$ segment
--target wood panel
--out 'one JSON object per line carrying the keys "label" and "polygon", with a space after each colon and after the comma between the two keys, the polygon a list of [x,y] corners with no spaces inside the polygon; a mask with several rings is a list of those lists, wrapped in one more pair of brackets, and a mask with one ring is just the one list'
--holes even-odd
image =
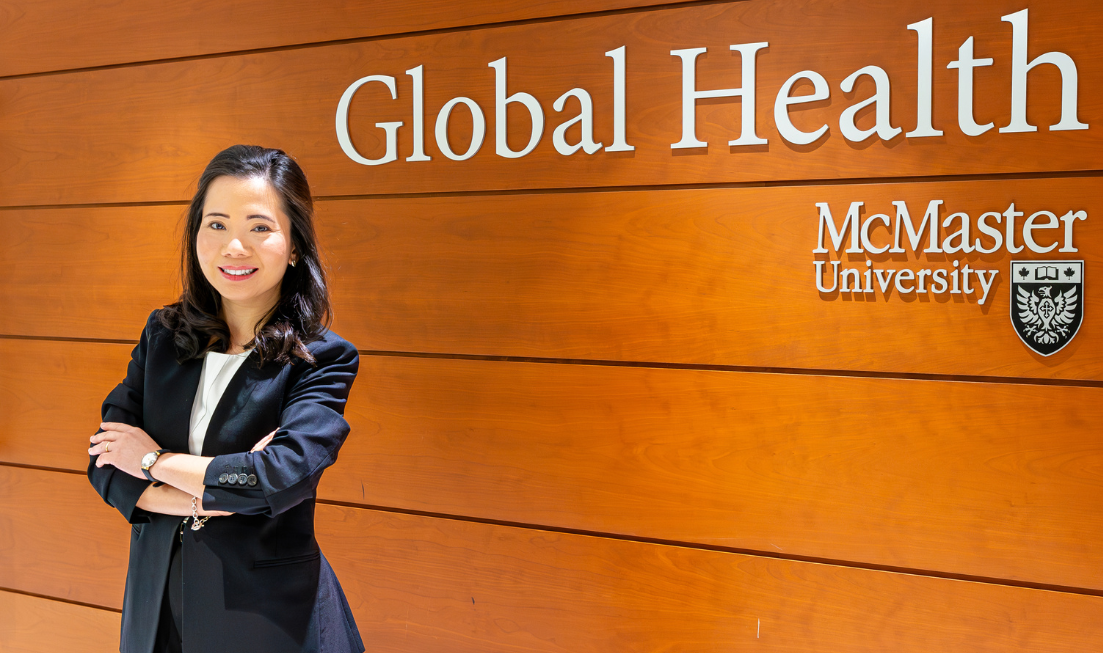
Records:
{"label": "wood panel", "polygon": [[[336,329],[363,349],[539,357],[1098,380],[1103,378],[1100,331],[1088,318],[1068,347],[1048,358],[1034,353],[1017,336],[1010,320],[1010,259],[1085,259],[1088,271],[1097,269],[1103,249],[1103,201],[1097,178],[1086,179],[829,186],[753,189],[664,191],[338,202],[324,204],[320,239],[331,247],[338,272]],[[895,216],[893,201],[905,200],[918,224],[931,199],[945,200],[941,218],[960,211],[969,212],[974,237],[980,213],[1016,206],[1024,212],[1085,210],[1089,218],[1074,226],[1075,253],[920,254],[815,255],[819,222],[817,202],[828,202],[839,225],[852,201],[865,201],[864,218],[879,212]],[[986,300],[973,274],[973,294],[900,293],[890,284],[886,293],[873,280],[871,293],[818,292],[814,261],[840,261],[865,275],[867,258],[879,274],[898,268],[955,270],[955,260],[972,269],[999,270]],[[1087,307],[1103,302],[1103,290],[1090,282],[1084,285]],[[871,231],[876,245],[892,244],[892,235],[880,227]]]}
{"label": "wood panel", "polygon": [[[428,651],[595,651],[711,651],[754,646],[779,651],[855,651],[891,648],[897,651],[974,650],[1047,652],[1089,650],[1103,635],[1103,598],[764,558],[323,505],[316,516],[319,541],[345,589],[363,637],[375,650]],[[59,515],[40,524],[41,542],[95,566],[122,585],[126,561],[111,554],[116,542],[111,534],[122,518],[109,513],[65,510],[91,492],[78,476],[7,468],[23,478],[39,473],[63,478],[48,491],[25,495],[25,510]],[[45,564],[31,561],[36,573],[25,575],[34,592],[44,594],[72,583],[73,565]],[[122,593],[101,592],[105,607],[119,608]],[[89,530],[75,538],[72,528],[79,521]],[[12,557],[6,538],[4,561]]]}
{"label": "wood panel", "polygon": [[0,368],[0,462],[82,471],[87,470],[89,437],[97,432],[101,417],[101,406],[108,393],[125,378],[133,345],[71,342],[59,342],[16,339],[0,339],[0,358],[5,362]]}
{"label": "wood panel", "polygon": [[1103,419],[1103,390],[1096,389],[535,364],[364,357],[348,411],[353,433],[318,490],[325,499],[762,551],[1103,590],[1103,553],[1096,544],[1103,535],[1103,446],[1096,434]]}
{"label": "wood panel", "polygon": [[116,510],[105,503],[92,487],[86,476],[64,472],[54,472],[0,465],[0,495],[5,499],[0,504],[0,587],[117,609],[121,609],[129,550],[131,527]]}
{"label": "wood panel", "polygon": [[[390,0],[361,3],[328,0],[313,2],[238,0],[233,3],[196,0],[157,7],[137,0],[120,0],[108,4],[50,0],[22,2],[0,1],[0,76],[284,46],[316,42],[450,28],[662,4],[677,4],[655,0],[546,0],[522,3],[510,0],[460,4],[446,0]],[[245,20],[249,29],[241,29]]]}
{"label": "wood panel", "polygon": [[[1103,445],[1094,437],[1103,415],[1102,389],[493,362],[365,356],[346,414],[354,429],[336,465],[324,475],[319,491],[323,499],[804,556],[1103,590],[1103,554],[1095,544],[1103,534]],[[94,432],[100,400],[121,378],[130,350],[125,345],[34,344],[23,350],[0,351],[7,365],[1,383],[6,433],[38,436],[0,438],[0,461],[83,470],[87,463],[85,439]],[[74,370],[65,386],[52,385],[61,368]]]}
{"label": "wood panel", "polygon": [[[1103,380],[1103,337],[1090,307],[1103,301],[1103,285],[1085,283],[1086,319],[1071,344],[1049,358],[1034,353],[1018,338],[1010,321],[1010,259],[1084,259],[1091,277],[1103,251],[1103,196],[1095,177],[1079,179],[890,184],[330,201],[319,203],[318,234],[331,266],[336,315],[334,329],[364,350],[797,368],[1089,380]],[[7,213],[11,240],[0,243],[0,266],[9,271],[10,282],[0,287],[0,333],[58,337],[88,337],[136,340],[148,311],[176,299],[174,242],[180,206],[21,210]],[[967,254],[914,254],[903,236],[907,254],[842,255],[843,266],[865,273],[867,256],[878,273],[904,268],[955,271],[954,263],[999,272],[986,299],[974,273],[971,294],[899,293],[890,283],[884,292],[871,275],[872,293],[818,292],[814,260],[840,260],[839,254],[817,255],[818,202],[827,202],[840,226],[852,201],[865,202],[864,217],[879,213],[895,216],[893,201],[905,201],[918,224],[931,200],[944,200],[940,216],[967,211],[974,239],[980,214],[1018,207],[1015,245],[1023,246],[1022,225],[1034,211],[1085,211],[1087,218],[1074,224],[1075,252]],[[1041,244],[1065,247],[1064,225],[1055,230],[1034,233]],[[871,238],[879,247],[893,243],[889,231],[875,222]],[[960,226],[957,219],[940,233],[943,239]]]}
{"label": "wood panel", "polygon": [[[1011,117],[1011,28],[999,18],[1024,8],[1017,0],[967,4],[946,0],[867,3],[806,0],[716,4],[189,61],[0,81],[0,206],[186,199],[201,169],[213,154],[235,141],[280,146],[299,158],[320,195],[484,190],[1007,173],[1097,169],[1101,130],[1051,131],[1059,116],[1059,76],[1052,65],[1031,72],[1029,119],[1042,127],[1036,132],[966,136],[956,124],[957,71],[946,67],[963,41],[973,36],[979,53],[996,61],[976,75],[977,118],[1004,127]],[[916,38],[906,25],[934,16],[933,115],[942,137],[851,142],[841,137],[839,119],[845,109],[873,93],[869,77],[849,97],[837,89],[850,73],[876,63],[891,77],[893,125],[910,132],[916,121]],[[1089,0],[1034,5],[1029,16],[1030,52],[1062,51],[1074,58],[1079,72],[1079,121],[1098,126],[1103,118],[1103,94],[1087,81],[1103,76],[1103,42],[1082,36],[1103,30],[1103,16]],[[770,42],[756,73],[758,132],[768,145],[728,148],[740,125],[740,102],[705,100],[697,110],[698,134],[712,149],[671,150],[681,136],[681,61],[671,50],[707,46],[712,52],[698,63],[699,89],[727,88],[735,85],[740,65],[730,44]],[[613,61],[603,54],[624,45],[627,53],[627,140],[636,150],[562,156],[552,146],[551,131],[575,112],[555,113],[549,106],[571,88],[582,87],[595,99],[595,138],[610,145],[613,135]],[[494,72],[487,63],[507,56],[509,93],[533,93],[549,115],[545,136],[533,153],[516,160],[494,154]],[[831,134],[808,146],[790,146],[779,137],[772,118],[775,95],[789,77],[808,68],[821,73],[833,90],[830,99],[793,112],[803,129],[829,123]],[[376,122],[404,121],[396,162],[367,168],[340,151],[333,122],[340,96],[352,82],[372,73],[396,76],[400,101],[385,100],[381,84],[365,90],[351,105],[351,137],[363,156],[375,158],[383,152],[384,140]],[[432,130],[440,108],[457,95],[475,99],[490,121],[484,148],[468,161],[449,161],[436,146]],[[424,64],[427,162],[406,162],[412,151],[411,79],[404,71]],[[509,126],[514,150],[526,140],[529,125],[519,108]],[[451,125],[455,139],[467,139],[463,118]],[[867,111],[857,122],[862,129],[874,118]]]}
{"label": "wood panel", "polygon": [[0,590],[0,649],[6,653],[99,653],[118,649],[121,616],[118,612],[90,607]]}
{"label": "wood panel", "polygon": [[4,307],[3,314],[15,319],[0,329],[5,335],[46,335],[79,338],[127,339],[136,342],[150,311],[171,302],[179,296],[179,253],[185,206],[156,206],[148,207],[75,208],[63,210],[35,210],[4,213],[3,218],[8,239],[0,240],[0,264],[6,271],[0,287],[0,306]]}
{"label": "wood panel", "polygon": [[1103,598],[981,584],[638,543],[393,514],[333,506],[318,507],[318,539],[344,587],[366,644],[375,651],[483,653],[508,651],[606,653],[610,651],[659,652],[771,651],[801,653],[975,651],[1072,653],[1094,650],[1103,638]]}

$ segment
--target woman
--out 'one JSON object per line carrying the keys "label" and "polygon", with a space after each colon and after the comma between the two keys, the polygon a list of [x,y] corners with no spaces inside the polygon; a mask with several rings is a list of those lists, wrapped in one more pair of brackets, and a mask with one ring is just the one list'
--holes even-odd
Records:
{"label": "woman", "polygon": [[333,463],[350,429],[342,413],[360,362],[355,347],[327,328],[332,313],[313,228],[313,207],[308,184],[300,167],[281,150],[239,145],[218,153],[203,172],[188,211],[181,253],[183,288],[179,301],[150,313],[124,380],[103,401],[101,429],[90,438],[88,477],[100,495],[133,525],[123,607],[120,650],[124,653],[236,651],[358,653],[365,650],[344,593],[313,535],[316,487],[323,470]]}

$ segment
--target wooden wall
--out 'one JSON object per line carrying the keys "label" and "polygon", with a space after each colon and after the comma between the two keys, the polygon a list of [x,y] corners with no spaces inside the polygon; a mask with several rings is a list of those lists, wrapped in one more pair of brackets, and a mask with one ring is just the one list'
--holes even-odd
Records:
{"label": "wooden wall", "polygon": [[[966,136],[957,126],[957,72],[946,67],[969,36],[992,66],[977,69],[976,122],[1010,120],[1011,27],[999,17],[1024,9],[1022,0],[651,2],[640,0],[509,2],[185,2],[172,4],[0,1],[0,546],[0,651],[107,651],[117,644],[129,533],[83,477],[103,397],[121,380],[145,316],[179,292],[175,264],[181,217],[201,168],[215,152],[238,141],[280,147],[299,158],[319,199],[318,225],[336,296],[335,330],[361,349],[361,369],[347,410],[353,433],[319,488],[318,539],[344,586],[369,651],[1000,651],[1094,651],[1103,641],[1103,330],[1100,326],[1103,198],[1099,180],[1103,125],[1103,12],[1092,1],[1029,2],[1030,57],[1055,49],[1073,56],[1079,71],[1078,116],[1089,130],[1057,131],[1060,78],[1051,65],[1029,73],[1029,118],[1039,131]],[[853,200],[889,215],[904,200],[918,218],[934,198],[951,211],[1085,211],[1072,253],[815,255],[819,201],[842,217]],[[1033,353],[1016,336],[1009,321],[1011,259],[1083,259],[1085,319],[1074,341],[1050,358]],[[864,65],[879,65],[892,76],[892,124],[911,130],[917,117],[916,34],[905,26],[934,16],[933,116],[940,137],[850,142],[838,132],[841,111],[874,91],[868,79],[847,95],[838,84]],[[991,294],[817,292],[813,260],[887,269],[950,268],[953,261],[1000,272]],[[680,48],[709,47],[696,66],[699,89],[738,85],[740,60],[728,45],[761,41],[757,130],[768,146],[734,147],[743,103],[705,99],[697,109],[697,134],[709,147],[680,151]],[[562,156],[551,145],[555,97],[578,86],[594,97],[594,140],[612,143],[612,60],[603,54],[623,44],[627,54],[627,151]],[[518,160],[494,155],[494,61],[507,56],[509,89],[538,97],[549,122],[538,148]],[[399,101],[366,91],[353,102],[349,130],[364,157],[381,156],[385,145],[373,123],[402,120],[398,161],[368,168],[350,161],[337,144],[333,116],[344,88],[369,73],[396,77]],[[807,68],[824,75],[832,98],[790,112],[803,129],[830,124],[829,136],[806,147],[785,143],[773,123],[774,95],[789,76]],[[434,145],[432,119],[448,98],[473,97],[487,115],[487,139],[474,159],[451,162]],[[406,162],[413,148],[407,69],[424,65],[427,162]],[[523,108],[509,110],[512,148],[528,139]],[[471,126],[458,111],[450,131],[460,144]]]}

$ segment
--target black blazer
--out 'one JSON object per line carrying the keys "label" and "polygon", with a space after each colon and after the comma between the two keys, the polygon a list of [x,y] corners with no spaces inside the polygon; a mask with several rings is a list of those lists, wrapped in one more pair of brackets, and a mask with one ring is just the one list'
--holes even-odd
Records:
{"label": "black blazer", "polygon": [[[343,416],[347,395],[358,371],[359,357],[354,346],[330,330],[322,339],[306,345],[316,359],[316,368],[298,358],[288,366],[270,362],[260,369],[255,351],[239,367],[211,416],[201,455],[214,457],[206,472],[203,504],[206,509],[232,511],[235,515],[211,517],[199,531],[191,531],[189,518],[181,547],[183,587],[182,640],[185,653],[250,650],[268,653],[360,653],[365,649],[343,591],[314,538],[314,512],[317,486],[324,469],[334,463],[350,428]],[[188,454],[188,434],[191,409],[202,371],[202,358],[177,364],[171,333],[158,322],[155,310],[150,314],[123,381],[102,402],[102,420],[142,427],[162,448]],[[133,525],[123,605],[120,650],[124,653],[151,653],[154,643],[173,541],[183,517],[148,512],[135,505],[150,481],[134,477],[109,465],[97,468],[91,455],[87,474],[98,493]],[[279,428],[263,452],[249,451],[263,436]],[[230,473],[255,477],[256,485],[228,483]]]}

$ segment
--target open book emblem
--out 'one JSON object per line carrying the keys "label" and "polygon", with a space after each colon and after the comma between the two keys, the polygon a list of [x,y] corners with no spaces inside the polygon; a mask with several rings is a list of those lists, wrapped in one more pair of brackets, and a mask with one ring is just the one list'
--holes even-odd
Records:
{"label": "open book emblem", "polygon": [[1076,335],[1083,319],[1083,297],[1084,261],[1011,261],[1011,321],[1019,338],[1031,349],[1042,356],[1049,356],[1064,348]]}

